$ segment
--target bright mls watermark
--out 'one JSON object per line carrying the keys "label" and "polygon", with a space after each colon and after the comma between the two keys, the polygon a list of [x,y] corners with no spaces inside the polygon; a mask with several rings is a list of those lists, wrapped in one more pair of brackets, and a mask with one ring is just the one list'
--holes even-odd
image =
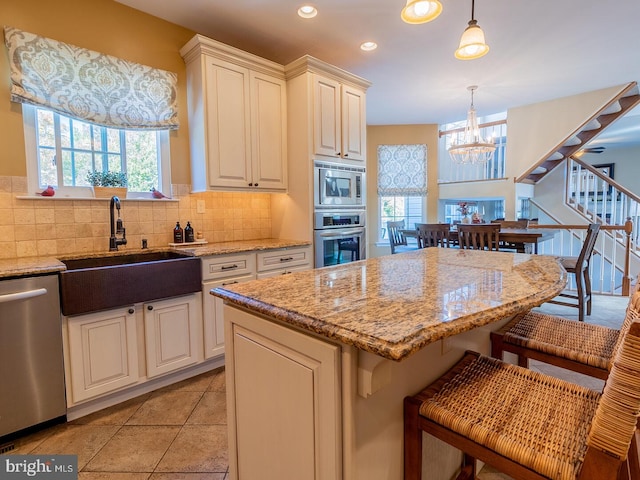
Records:
{"label": "bright mls watermark", "polygon": [[49,480],[78,480],[77,455],[0,455],[0,480],[38,479]]}

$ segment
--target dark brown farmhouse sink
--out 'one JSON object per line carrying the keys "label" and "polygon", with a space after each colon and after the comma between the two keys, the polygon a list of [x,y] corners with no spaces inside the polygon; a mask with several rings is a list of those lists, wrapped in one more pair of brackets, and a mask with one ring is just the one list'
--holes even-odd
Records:
{"label": "dark brown farmhouse sink", "polygon": [[60,292],[62,313],[67,316],[80,314],[197,292],[201,290],[201,265],[199,257],[193,257],[170,251],[165,251],[63,260],[68,270],[60,272]]}

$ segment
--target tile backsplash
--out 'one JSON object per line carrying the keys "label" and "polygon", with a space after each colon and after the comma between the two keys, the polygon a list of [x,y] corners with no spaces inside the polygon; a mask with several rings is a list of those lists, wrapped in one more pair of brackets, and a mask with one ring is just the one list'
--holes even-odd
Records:
{"label": "tile backsplash", "polygon": [[[0,258],[14,258],[36,256],[59,256],[109,251],[109,199],[63,199],[54,197],[30,198],[17,198],[27,195],[27,177],[0,176]],[[270,194],[262,193],[207,192],[190,194],[190,185],[172,185],[173,200],[143,200],[127,199],[122,202],[121,215],[126,231],[127,245],[118,247],[122,251],[140,249],[142,239],[146,239],[150,248],[167,246],[173,239],[173,228],[178,220],[184,229],[188,220],[196,232],[202,232],[204,239],[210,242],[259,239],[271,237],[271,221]],[[197,200],[204,201],[205,213],[197,213]]]}

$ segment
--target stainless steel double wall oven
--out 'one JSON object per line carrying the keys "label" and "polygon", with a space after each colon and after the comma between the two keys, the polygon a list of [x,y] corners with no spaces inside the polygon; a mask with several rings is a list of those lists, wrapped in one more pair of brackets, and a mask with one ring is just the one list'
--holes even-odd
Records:
{"label": "stainless steel double wall oven", "polygon": [[363,191],[365,184],[365,168],[334,163],[316,162],[314,172],[314,220],[315,266],[320,267],[345,263],[366,259],[366,246],[365,224],[366,210]]}

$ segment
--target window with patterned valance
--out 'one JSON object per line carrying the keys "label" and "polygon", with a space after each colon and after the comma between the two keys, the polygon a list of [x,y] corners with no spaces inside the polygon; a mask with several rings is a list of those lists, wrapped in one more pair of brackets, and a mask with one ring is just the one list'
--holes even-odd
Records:
{"label": "window with patterned valance", "polygon": [[60,114],[99,125],[121,129],[140,129],[169,130],[178,128],[177,111],[177,77],[174,73],[127,61],[119,58],[54,40],[7,26],[4,30],[11,71],[11,101],[48,108]]}
{"label": "window with patterned valance", "polygon": [[377,150],[378,160],[378,203],[379,241],[384,241],[387,237],[387,222],[404,220],[406,228],[412,228],[413,225],[424,221],[425,199],[427,192],[427,146],[423,144],[402,144],[398,145],[379,145]]}
{"label": "window with patterned valance", "polygon": [[427,192],[427,144],[406,144],[404,145],[378,145],[378,196],[425,196]]}

